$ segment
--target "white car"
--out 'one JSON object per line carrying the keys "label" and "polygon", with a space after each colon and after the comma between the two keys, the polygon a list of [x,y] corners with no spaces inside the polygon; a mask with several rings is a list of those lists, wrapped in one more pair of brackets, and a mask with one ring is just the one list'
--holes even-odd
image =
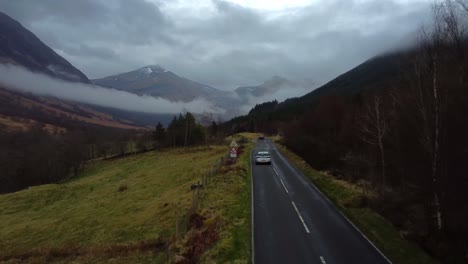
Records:
{"label": "white car", "polygon": [[255,160],[257,165],[258,164],[271,164],[271,160],[270,153],[267,151],[259,151],[256,155]]}

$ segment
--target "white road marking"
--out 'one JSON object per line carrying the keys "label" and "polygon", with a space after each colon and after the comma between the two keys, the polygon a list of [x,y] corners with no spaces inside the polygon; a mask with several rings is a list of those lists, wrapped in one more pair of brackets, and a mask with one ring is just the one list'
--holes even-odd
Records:
{"label": "white road marking", "polygon": [[298,216],[304,227],[306,231],[306,233],[310,233],[310,232],[301,215],[299,211],[294,202],[292,202],[292,204]]}
{"label": "white road marking", "polygon": [[283,181],[281,180],[283,179],[280,179],[281,183],[283,186],[283,187],[288,195],[288,192],[289,194],[288,190],[285,185]]}
{"label": "white road marking", "polygon": [[[375,250],[390,264],[392,264],[392,263],[366,235],[364,235],[360,229],[355,226],[353,222],[346,217],[335,205],[334,203],[330,201],[330,199],[326,196],[309,180],[308,180],[300,170],[286,159],[280,151],[278,151],[278,156],[288,165],[295,171],[301,175],[303,179],[305,179],[309,184],[311,186],[331,205],[333,209],[337,212],[360,233],[362,237],[366,239]],[[276,146],[275,147],[277,150]]]}
{"label": "white road marking", "polygon": [[273,167],[274,171],[275,171],[276,175],[279,175],[276,169]]}
{"label": "white road marking", "polygon": [[322,264],[326,264],[326,262],[323,256],[320,256],[320,261],[321,259]]}

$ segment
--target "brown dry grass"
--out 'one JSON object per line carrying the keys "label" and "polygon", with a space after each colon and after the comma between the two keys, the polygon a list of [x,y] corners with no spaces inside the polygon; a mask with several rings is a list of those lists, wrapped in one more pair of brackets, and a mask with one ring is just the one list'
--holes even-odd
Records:
{"label": "brown dry grass", "polygon": [[65,133],[68,129],[61,127],[46,123],[41,123],[31,119],[15,117],[6,116],[0,114],[0,125],[4,126],[6,130],[12,132],[27,131],[31,129],[35,126],[41,126],[44,131],[51,134],[56,134]]}
{"label": "brown dry grass", "polygon": [[[28,109],[28,111],[41,112],[50,116],[54,116],[58,118],[65,118],[86,123],[103,126],[126,129],[144,129],[143,127],[119,122],[113,119],[110,115],[98,112],[92,109],[73,102],[43,97],[34,97],[28,96],[20,92],[15,92],[5,89],[0,88],[0,96],[3,100],[14,101],[17,106],[24,109]],[[77,109],[85,113],[84,115],[76,113]]]}
{"label": "brown dry grass", "polygon": [[139,253],[150,252],[155,253],[163,251],[166,246],[165,242],[161,240],[150,240],[146,241],[139,241],[134,243],[105,245],[99,245],[88,247],[78,247],[75,245],[71,245],[66,247],[52,248],[45,248],[35,249],[17,254],[14,255],[0,256],[0,262],[20,263],[28,261],[32,262],[44,260],[47,262],[51,262],[59,260],[65,260],[70,261],[77,258],[97,259],[104,258],[112,258],[133,255]]}
{"label": "brown dry grass", "polygon": [[189,263],[191,264],[198,263],[201,256],[214,245],[215,242],[219,239],[219,235],[216,229],[216,225],[213,223],[200,230],[195,230],[191,233],[189,238],[187,242],[187,250],[184,255],[186,261],[183,263]]}

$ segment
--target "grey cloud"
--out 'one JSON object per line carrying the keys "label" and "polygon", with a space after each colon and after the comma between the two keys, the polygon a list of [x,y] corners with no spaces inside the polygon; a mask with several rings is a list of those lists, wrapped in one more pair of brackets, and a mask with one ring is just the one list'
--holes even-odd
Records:
{"label": "grey cloud", "polygon": [[260,102],[266,102],[276,100],[280,102],[290,98],[298,97],[305,94],[311,90],[306,86],[299,85],[297,86],[284,86],[274,93],[265,95],[260,97],[256,97],[250,96],[248,97],[246,102],[241,107],[241,113],[248,113],[254,106]]}
{"label": "grey cloud", "polygon": [[233,89],[239,86],[257,84],[274,75],[279,75],[293,79],[313,79],[317,83],[323,83],[369,58],[385,51],[408,43],[416,29],[429,18],[431,0],[401,2],[396,0],[381,1],[377,0],[362,1],[354,0],[323,0],[302,8],[281,11],[273,15],[265,11],[250,9],[227,1],[213,0],[211,10],[200,9],[198,13],[191,12],[188,4],[181,9],[167,8],[172,2],[150,2],[143,0],[85,1],[63,0],[59,1],[47,0],[42,1],[24,0],[0,0],[0,9],[26,25],[30,29],[91,78],[96,78],[131,70],[149,64],[159,64],[182,76],[222,89]]}
{"label": "grey cloud", "polygon": [[68,24],[81,24],[103,20],[108,15],[108,9],[104,3],[106,2],[91,0],[69,1],[43,0],[39,1],[23,0],[0,0],[0,9],[21,22],[26,26],[30,26],[38,21],[49,20],[54,20],[58,22],[64,22]]}
{"label": "grey cloud", "polygon": [[113,1],[97,0],[87,0],[83,1],[65,0],[60,1],[50,0],[41,1],[21,0],[16,1],[0,0],[0,9],[21,22],[39,35],[54,32],[62,42],[89,42],[97,45],[99,41],[108,44],[109,48],[116,44],[125,43],[138,45],[151,43],[155,39],[168,41],[168,36],[162,36],[162,32],[169,22],[161,12],[158,7],[151,3],[141,0],[117,0]]}
{"label": "grey cloud", "polygon": [[190,111],[196,113],[208,112],[221,114],[225,111],[214,106],[209,102],[203,99],[196,99],[190,102],[172,102],[161,98],[157,98],[149,96],[141,96],[126,92],[117,90],[104,88],[97,86],[80,83],[76,83],[68,82],[53,78],[46,75],[31,72],[21,67],[10,65],[0,64],[0,83],[10,88],[39,95],[47,95],[67,100],[120,109],[131,111],[151,113],[179,113],[185,111]]}
{"label": "grey cloud", "polygon": [[101,47],[96,47],[90,46],[86,44],[79,44],[67,47],[63,47],[63,51],[70,55],[77,56],[82,56],[93,57],[103,59],[112,59],[116,54],[113,50]]}

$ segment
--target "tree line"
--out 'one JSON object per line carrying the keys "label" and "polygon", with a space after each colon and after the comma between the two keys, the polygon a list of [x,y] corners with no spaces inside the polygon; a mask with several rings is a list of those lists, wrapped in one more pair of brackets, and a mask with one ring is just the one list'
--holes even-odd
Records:
{"label": "tree line", "polygon": [[128,131],[116,129],[93,127],[69,128],[66,133],[51,134],[39,126],[35,126],[27,131],[10,132],[4,130],[0,132],[0,193],[12,192],[36,185],[58,182],[78,175],[84,167],[85,163],[91,160],[101,158],[105,159],[148,150],[154,148],[150,132],[140,131]]}
{"label": "tree line", "polygon": [[157,124],[153,133],[153,137],[159,147],[185,147],[203,144],[213,140],[220,136],[217,123],[213,120],[210,126],[206,128],[197,122],[193,114],[189,112],[175,116],[166,128],[159,122]]}
{"label": "tree line", "polygon": [[207,128],[197,123],[193,114],[188,112],[175,117],[166,129],[159,121],[154,130],[127,130],[94,126],[69,126],[66,133],[51,134],[42,127],[38,125],[27,131],[9,132],[0,128],[0,193],[12,192],[36,185],[58,182],[78,176],[88,161],[96,159],[105,159],[121,157],[127,155],[153,150],[158,148],[177,147],[187,147],[206,143],[219,136],[217,125],[215,121]]}

